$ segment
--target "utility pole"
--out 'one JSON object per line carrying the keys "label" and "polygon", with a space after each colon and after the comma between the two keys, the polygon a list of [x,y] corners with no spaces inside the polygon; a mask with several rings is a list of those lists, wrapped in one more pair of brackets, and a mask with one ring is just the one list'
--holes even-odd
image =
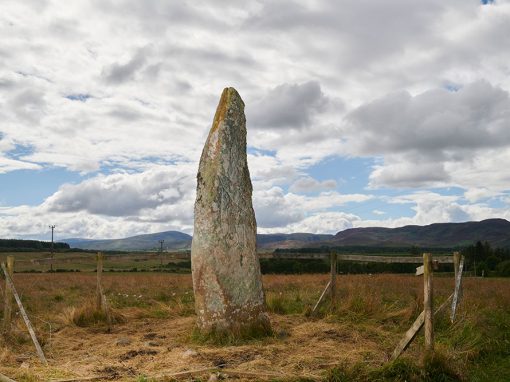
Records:
{"label": "utility pole", "polygon": [[162,258],[163,252],[163,246],[164,240],[159,240],[160,248],[160,263],[161,267],[163,266],[163,262]]}
{"label": "utility pole", "polygon": [[53,267],[54,251],[54,231],[55,225],[50,225],[49,227],[51,230],[51,258],[50,267],[50,271],[53,271]]}

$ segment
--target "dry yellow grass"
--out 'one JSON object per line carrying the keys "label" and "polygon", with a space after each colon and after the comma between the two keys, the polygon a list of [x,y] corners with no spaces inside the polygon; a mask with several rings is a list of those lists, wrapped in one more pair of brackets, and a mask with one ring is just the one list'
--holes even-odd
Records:
{"label": "dry yellow grass", "polygon": [[[75,325],[79,312],[88,311],[95,292],[95,275],[85,273],[61,274],[15,274],[15,282],[38,333],[50,363],[48,367],[40,366],[19,318],[11,338],[0,343],[0,372],[22,380],[43,380],[73,376],[105,375],[122,380],[137,380],[141,376],[195,369],[223,364],[230,368],[308,376],[324,376],[324,370],[335,365],[362,363],[374,366],[384,365],[395,345],[422,309],[422,278],[404,275],[355,275],[338,277],[337,310],[333,313],[324,306],[316,318],[306,317],[327,282],[328,275],[264,275],[264,284],[275,336],[229,346],[202,345],[192,340],[194,321],[191,275],[142,273],[103,274],[103,285],[110,304],[125,319],[108,332],[104,324],[91,321],[82,327]],[[452,327],[444,317],[436,321],[438,349],[450,357],[461,375],[465,364],[481,351],[481,339],[473,335],[458,334],[470,328],[487,325],[485,311],[510,312],[510,279],[466,279],[464,298],[457,323]],[[442,302],[453,290],[452,278],[435,277],[436,302]],[[419,337],[407,352],[408,357],[420,358],[422,345]]]}

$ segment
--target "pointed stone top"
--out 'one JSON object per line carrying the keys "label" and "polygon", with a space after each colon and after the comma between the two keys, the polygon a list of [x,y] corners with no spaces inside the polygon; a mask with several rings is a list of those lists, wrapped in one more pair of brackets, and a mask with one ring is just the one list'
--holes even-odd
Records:
{"label": "pointed stone top", "polygon": [[223,90],[215,115],[211,131],[215,131],[221,121],[224,120],[227,114],[228,110],[235,109],[233,110],[244,112],[244,103],[236,89],[232,87],[228,87]]}
{"label": "pointed stone top", "polygon": [[240,102],[244,107],[244,103],[236,89],[232,87],[228,87],[223,89],[222,95],[220,99],[220,105],[225,99],[225,102]]}

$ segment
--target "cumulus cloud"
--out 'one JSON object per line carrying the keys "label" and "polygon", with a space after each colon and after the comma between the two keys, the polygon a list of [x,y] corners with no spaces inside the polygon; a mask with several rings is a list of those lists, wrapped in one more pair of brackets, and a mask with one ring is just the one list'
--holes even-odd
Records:
{"label": "cumulus cloud", "polygon": [[297,205],[290,203],[286,198],[282,189],[278,187],[274,187],[268,190],[256,192],[254,196],[254,208],[256,215],[257,225],[261,228],[284,227],[292,223],[302,220],[304,216],[303,210]]}
{"label": "cumulus cloud", "polygon": [[110,216],[132,216],[137,214],[143,209],[152,209],[164,205],[173,205],[186,202],[193,194],[194,178],[184,171],[174,168],[156,167],[141,173],[133,174],[124,173],[105,176],[101,175],[84,181],[76,185],[68,184],[63,186],[45,202],[50,211],[59,212],[72,212],[85,211],[89,213]]}
{"label": "cumulus cloud", "polygon": [[283,84],[276,87],[270,91],[260,100],[246,110],[249,111],[248,120],[255,126],[268,129],[281,128],[300,128],[309,125],[314,115],[324,110],[328,100],[321,90],[320,84],[315,81],[310,81],[302,84]]}
{"label": "cumulus cloud", "polygon": [[377,164],[370,176],[370,186],[375,187],[381,186],[392,187],[435,187],[449,185],[455,185],[466,188],[470,186],[469,179],[459,177],[459,173],[453,170],[460,166],[468,168],[477,167],[476,161],[499,149],[501,154],[510,151],[510,132],[508,125],[510,118],[510,99],[507,91],[483,81],[468,84],[455,92],[444,89],[433,89],[412,97],[409,93],[393,93],[359,107],[347,115],[344,130],[345,138],[344,149],[352,154],[384,157],[383,164]]}
{"label": "cumulus cloud", "polygon": [[84,211],[70,213],[50,212],[44,207],[19,206],[19,207],[0,208],[0,237],[5,238],[32,238],[44,240],[50,240],[50,233],[48,229],[48,223],[56,224],[55,235],[56,241],[74,237],[91,238],[120,238],[139,234],[169,230],[176,230],[184,232],[192,232],[189,223],[183,225],[178,221],[168,220],[164,222],[158,222],[131,220],[120,217],[115,217],[91,214]]}
{"label": "cumulus cloud", "polygon": [[440,186],[444,185],[450,178],[449,174],[445,171],[444,165],[440,163],[415,162],[404,156],[392,162],[374,166],[373,170],[369,177],[371,187],[384,186],[403,188],[415,187]]}
{"label": "cumulus cloud", "polygon": [[113,84],[118,84],[126,81],[133,78],[136,73],[145,63],[147,59],[148,48],[138,50],[130,60],[123,64],[115,63],[107,67],[103,71],[103,75],[106,82]]}
{"label": "cumulus cloud", "polygon": [[476,202],[480,200],[490,198],[501,195],[501,193],[497,192],[496,192],[485,187],[481,187],[477,188],[471,188],[464,192],[464,195],[465,199],[472,203]]}
{"label": "cumulus cloud", "polygon": [[304,232],[322,234],[326,233],[333,234],[346,229],[354,227],[355,222],[362,221],[359,217],[353,214],[349,214],[340,212],[323,212],[321,213],[316,213],[301,220],[301,221],[287,225],[287,226],[274,229],[268,229],[258,230],[264,233],[276,233],[281,232],[285,233]]}
{"label": "cumulus cloud", "polygon": [[[478,202],[493,197],[504,198],[510,188],[510,133],[508,128],[510,79],[508,71],[510,40],[496,37],[510,34],[510,3],[501,1],[489,5],[461,0],[417,2],[399,0],[328,3],[295,1],[239,3],[200,3],[148,1],[75,1],[65,3],[6,0],[0,6],[0,172],[60,167],[89,177],[92,172],[104,173],[77,184],[64,186],[40,206],[10,208],[0,219],[0,231],[6,234],[34,232],[28,222],[44,231],[43,215],[69,220],[68,231],[94,237],[111,237],[169,227],[191,231],[192,179],[222,88],[236,86],[245,102],[248,121],[248,145],[258,153],[249,155],[259,221],[265,229],[319,229],[321,218],[333,220],[335,216],[355,226],[429,222],[431,218],[454,220],[508,215]],[[364,187],[421,189],[454,185],[465,194],[442,213],[426,201],[414,200],[416,217],[373,221],[338,215],[345,203],[364,203],[372,198]],[[375,160],[369,179],[349,195],[339,194],[331,183],[314,184],[310,167],[334,156],[369,157]],[[191,168],[166,183],[150,172],[151,167],[178,165]],[[30,147],[29,151],[19,153],[19,147]]]}
{"label": "cumulus cloud", "polygon": [[311,193],[326,190],[336,189],[337,185],[336,181],[331,179],[322,181],[319,181],[313,178],[308,176],[309,177],[302,177],[297,180],[290,186],[289,191],[296,193]]}
{"label": "cumulus cloud", "polygon": [[[341,194],[337,192],[323,192],[316,196],[301,195],[290,192],[286,193],[279,187],[273,187],[267,191],[263,190],[254,192],[254,207],[257,219],[258,227],[267,232],[267,229],[275,228],[274,232],[291,227],[298,227],[300,222],[311,216],[315,215],[318,213],[324,214],[329,209],[336,208],[343,206],[349,203],[360,203],[371,199],[372,195],[354,194]],[[308,232],[300,230],[299,232]]]}
{"label": "cumulus cloud", "polygon": [[350,125],[346,134],[359,136],[351,141],[353,153],[376,155],[399,152],[419,152],[424,156],[438,156],[456,159],[455,154],[465,154],[474,149],[509,145],[510,141],[510,131],[507,124],[510,119],[510,99],[507,91],[483,81],[479,81],[467,85],[457,91],[450,91],[446,89],[438,89],[430,90],[413,97],[408,92],[391,94],[359,107],[347,116],[347,120]]}
{"label": "cumulus cloud", "polygon": [[43,238],[42,233],[47,231],[48,222],[56,223],[60,239],[72,237],[103,238],[121,237],[150,232],[157,232],[167,230],[175,230],[192,233],[193,227],[193,207],[195,196],[195,174],[189,165],[176,165],[172,166],[158,166],[139,172],[95,176],[76,184],[65,184],[56,192],[39,205],[33,206],[0,207],[0,237],[30,237]]}
{"label": "cumulus cloud", "polygon": [[20,170],[36,170],[41,168],[41,166],[37,164],[24,161],[21,161],[0,156],[0,173],[6,173],[11,171]]}
{"label": "cumulus cloud", "polygon": [[353,220],[353,227],[368,227],[372,226],[393,228],[408,225],[426,225],[436,223],[476,221],[497,217],[506,219],[510,219],[510,210],[506,207],[499,208],[491,207],[483,203],[466,203],[461,196],[447,195],[442,195],[436,192],[424,191],[420,191],[391,198],[387,201],[390,203],[409,205],[414,212],[411,216],[399,217],[389,217],[381,220],[361,219]]}

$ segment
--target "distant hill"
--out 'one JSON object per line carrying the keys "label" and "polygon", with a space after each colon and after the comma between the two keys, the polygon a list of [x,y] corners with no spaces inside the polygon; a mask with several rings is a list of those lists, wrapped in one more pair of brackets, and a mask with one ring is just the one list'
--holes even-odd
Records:
{"label": "distant hill", "polygon": [[112,250],[125,251],[148,250],[157,250],[159,247],[159,241],[164,240],[164,250],[175,250],[190,249],[191,239],[191,235],[176,231],[167,231],[165,232],[139,235],[120,239],[112,239],[94,240],[78,238],[65,239],[63,241],[69,244],[72,248],[76,248],[94,250]]}
{"label": "distant hill", "polygon": [[[164,240],[164,250],[177,250],[190,249],[192,236],[176,231],[168,231],[159,233],[139,235],[131,237],[119,239],[91,240],[92,239],[72,238],[63,240],[74,248],[97,250],[118,250],[122,251],[147,250],[157,250],[159,247],[159,240]],[[294,233],[292,234],[261,234],[257,235],[257,244],[259,249],[290,248],[297,248],[309,246],[309,244],[331,239],[334,235],[318,235],[306,233]]]}
{"label": "distant hill", "polygon": [[[505,247],[510,248],[510,222],[503,219],[490,219],[478,222],[456,223],[438,223],[425,226],[412,225],[396,228],[384,228],[378,227],[349,229],[339,232],[335,235],[302,233],[280,234],[257,234],[257,245],[259,250],[287,249],[327,247],[357,246],[372,247],[409,247],[413,246],[424,247],[459,247],[471,244],[478,240],[487,241],[494,247]],[[146,250],[157,250],[159,246],[159,240],[164,240],[164,250],[181,250],[190,249],[192,237],[184,233],[176,231],[168,231],[159,233],[141,235],[120,239],[105,240],[71,239],[62,240],[74,248],[100,250],[118,250],[123,251]]]}
{"label": "distant hill", "polygon": [[285,249],[306,247],[316,243],[320,243],[332,239],[334,235],[325,234],[297,233],[293,233],[289,234],[257,234],[257,245],[259,249],[274,249],[278,248]]}
{"label": "distant hill", "polygon": [[333,238],[320,244],[330,246],[362,246],[395,247],[415,246],[430,247],[459,247],[471,244],[479,240],[488,242],[494,247],[510,247],[510,222],[504,219],[490,219],[477,222],[453,223],[439,223],[423,226],[412,225],[396,228],[382,228],[378,227],[364,228],[353,228],[338,232]]}

